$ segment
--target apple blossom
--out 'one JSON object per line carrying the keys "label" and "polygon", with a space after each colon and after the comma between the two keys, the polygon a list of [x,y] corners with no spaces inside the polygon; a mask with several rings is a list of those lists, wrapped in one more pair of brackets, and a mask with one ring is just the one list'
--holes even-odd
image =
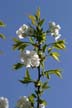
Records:
{"label": "apple blossom", "polygon": [[27,67],[32,67],[30,66],[34,67],[38,67],[40,63],[40,61],[39,57],[35,51],[31,51],[27,50],[21,53],[21,62],[23,62],[26,66]]}
{"label": "apple blossom", "polygon": [[19,108],[31,108],[31,103],[30,103],[28,98],[25,96],[24,96],[20,97],[20,98],[17,102],[16,107]]}
{"label": "apple blossom", "polygon": [[0,108],[9,108],[9,104],[8,99],[4,97],[0,97]]}

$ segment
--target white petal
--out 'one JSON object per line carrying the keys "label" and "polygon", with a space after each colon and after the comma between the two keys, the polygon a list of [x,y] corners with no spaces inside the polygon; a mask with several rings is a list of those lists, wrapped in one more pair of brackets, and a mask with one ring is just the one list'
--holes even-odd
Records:
{"label": "white petal", "polygon": [[21,62],[24,63],[24,59],[22,58],[21,57]]}
{"label": "white petal", "polygon": [[61,36],[61,34],[59,34],[56,38],[55,36],[55,41],[57,41]]}
{"label": "white petal", "polygon": [[21,34],[17,36],[21,39],[23,39],[25,38],[21,35],[23,34]]}
{"label": "white petal", "polygon": [[22,27],[20,27],[19,30],[20,31],[22,32]]}
{"label": "white petal", "polygon": [[25,29],[28,29],[28,26],[25,24],[24,23],[22,27]]}
{"label": "white petal", "polygon": [[55,29],[55,35],[58,35],[59,34],[59,30],[57,29]]}
{"label": "white petal", "polygon": [[26,54],[30,54],[30,50],[26,50],[25,52]]}
{"label": "white petal", "polygon": [[51,22],[51,25],[54,26],[57,24],[55,22]]}
{"label": "white petal", "polygon": [[26,67],[29,68],[32,66],[29,64],[27,64]]}
{"label": "white petal", "polygon": [[61,29],[60,25],[56,25],[56,27],[60,30]]}
{"label": "white petal", "polygon": [[21,31],[17,30],[16,33],[18,35],[22,34],[21,33]]}

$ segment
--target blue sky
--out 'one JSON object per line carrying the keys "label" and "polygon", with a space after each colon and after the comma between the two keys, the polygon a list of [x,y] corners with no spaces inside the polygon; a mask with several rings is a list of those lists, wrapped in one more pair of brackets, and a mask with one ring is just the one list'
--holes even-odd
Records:
{"label": "blue sky", "polygon": [[54,76],[52,78],[49,82],[49,83],[51,87],[48,91],[47,90],[43,96],[47,101],[48,103],[49,104],[45,107],[48,108],[71,108],[72,106],[72,83],[71,85],[72,79],[72,53],[71,55],[72,49],[72,11],[71,13],[72,7],[72,0],[13,0],[0,0],[0,19],[2,19],[6,24],[6,28],[4,28],[0,29],[0,32],[4,33],[6,36],[6,40],[0,40],[0,49],[4,51],[4,54],[0,56],[0,96],[4,96],[9,98],[10,104],[10,108],[16,107],[15,106],[15,104],[17,100],[20,96],[27,95],[27,96],[32,92],[33,88],[30,86],[25,86],[18,82],[18,80],[22,78],[24,74],[25,68],[21,69],[17,71],[13,71],[12,69],[12,65],[19,61],[19,53],[18,51],[14,51],[12,50],[13,40],[12,42],[13,37],[17,37],[15,33],[18,28],[24,23],[28,24],[28,20],[27,16],[30,14],[34,14],[36,11],[39,6],[41,11],[41,16],[46,19],[46,21],[44,27],[47,28],[48,26],[48,22],[50,21],[54,21],[60,24],[62,28],[61,30],[62,38],[66,40],[67,44],[67,48],[63,51],[61,53],[61,58],[60,56],[61,61],[59,64],[51,59],[49,59],[48,63],[45,65],[52,69],[60,67],[63,71],[63,78],[62,80]]}

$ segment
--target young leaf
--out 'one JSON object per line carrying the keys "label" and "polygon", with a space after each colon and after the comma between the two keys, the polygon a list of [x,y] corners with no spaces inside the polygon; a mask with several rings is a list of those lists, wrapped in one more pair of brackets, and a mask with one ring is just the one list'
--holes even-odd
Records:
{"label": "young leaf", "polygon": [[65,49],[66,45],[65,47],[65,41],[63,40],[59,40],[59,41],[54,43],[53,46],[57,49]]}
{"label": "young leaf", "polygon": [[50,55],[51,56],[56,60],[59,61],[59,56],[60,56],[58,52],[51,52]]}
{"label": "young leaf", "polygon": [[2,34],[0,34],[0,38],[5,39],[6,37]]}
{"label": "young leaf", "polygon": [[25,78],[23,80],[19,80],[21,83],[26,84],[32,83],[33,81],[29,79]]}
{"label": "young leaf", "polygon": [[18,63],[13,65],[13,69],[17,70],[23,67],[24,65],[25,64]]}
{"label": "young leaf", "polygon": [[34,82],[31,78],[29,72],[27,68],[26,73],[26,74],[24,78],[22,79],[24,80],[19,80],[21,83],[26,84]]}
{"label": "young leaf", "polygon": [[36,16],[39,20],[40,16],[40,9],[39,7],[36,13]]}
{"label": "young leaf", "polygon": [[5,26],[4,22],[0,20],[0,27],[4,27]]}
{"label": "young leaf", "polygon": [[42,49],[44,53],[47,47],[46,43],[42,48]]}
{"label": "young leaf", "polygon": [[25,77],[29,79],[31,79],[30,76],[28,69],[26,71],[26,76]]}
{"label": "young leaf", "polygon": [[40,19],[39,25],[42,26],[45,20],[46,19],[42,19],[41,21]]}
{"label": "young leaf", "polygon": [[48,79],[50,79],[50,76],[48,72],[42,72],[42,76],[44,76]]}
{"label": "young leaf", "polygon": [[53,74],[54,74],[61,78],[62,78],[61,71],[62,70],[56,69],[54,70],[49,70],[44,73]]}
{"label": "young leaf", "polygon": [[30,19],[33,25],[37,24],[36,23],[36,19],[35,16],[29,15],[29,19]]}
{"label": "young leaf", "polygon": [[32,44],[34,44],[34,41],[32,37],[29,38],[29,39]]}
{"label": "young leaf", "polygon": [[49,82],[44,82],[42,85],[42,89],[48,89],[49,88],[48,83]]}
{"label": "young leaf", "polygon": [[28,43],[25,43],[21,41],[16,41],[16,42],[13,46],[13,50],[17,50],[16,49],[20,50],[24,50],[28,45]]}
{"label": "young leaf", "polygon": [[34,106],[34,101],[36,100],[33,100],[37,97],[36,96],[33,92],[29,97],[28,95],[29,101],[30,101],[32,106]]}

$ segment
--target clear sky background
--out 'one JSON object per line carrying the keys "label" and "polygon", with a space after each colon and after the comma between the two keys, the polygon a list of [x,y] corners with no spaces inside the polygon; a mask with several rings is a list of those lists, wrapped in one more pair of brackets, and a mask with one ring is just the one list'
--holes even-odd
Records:
{"label": "clear sky background", "polygon": [[[3,50],[5,54],[1,55],[0,56],[0,96],[3,96],[9,98],[10,104],[10,108],[14,108],[17,100],[20,96],[27,95],[27,96],[33,91],[33,87],[29,86],[25,86],[18,82],[20,81],[17,80],[22,79],[22,78],[24,74],[25,68],[21,69],[17,71],[13,71],[12,69],[12,65],[19,61],[19,53],[18,51],[14,51],[12,50],[13,40],[12,42],[13,37],[17,37],[15,33],[18,28],[24,23],[27,24],[29,20],[28,21],[27,15],[36,13],[35,12],[39,6],[41,10],[41,14],[42,18],[45,18],[46,20],[44,27],[47,28],[48,26],[48,22],[50,21],[54,21],[59,24],[60,24],[62,28],[61,30],[62,38],[66,40],[67,44],[67,48],[63,51],[59,52],[61,53],[61,57],[60,58],[61,62],[60,63],[56,62],[50,58],[45,66],[48,67],[51,69],[60,68],[63,70],[63,78],[62,80],[54,76],[50,77],[52,78],[49,82],[49,84],[51,87],[48,91],[47,90],[43,96],[47,101],[48,103],[49,104],[45,107],[48,108],[72,108],[72,0],[0,0],[0,19],[2,19],[6,24],[7,25],[6,28],[4,28],[0,29],[0,32],[4,33],[6,36],[6,40],[0,40],[0,50]],[[35,71],[34,71],[33,74],[37,72]],[[35,77],[35,75],[32,76]]]}

